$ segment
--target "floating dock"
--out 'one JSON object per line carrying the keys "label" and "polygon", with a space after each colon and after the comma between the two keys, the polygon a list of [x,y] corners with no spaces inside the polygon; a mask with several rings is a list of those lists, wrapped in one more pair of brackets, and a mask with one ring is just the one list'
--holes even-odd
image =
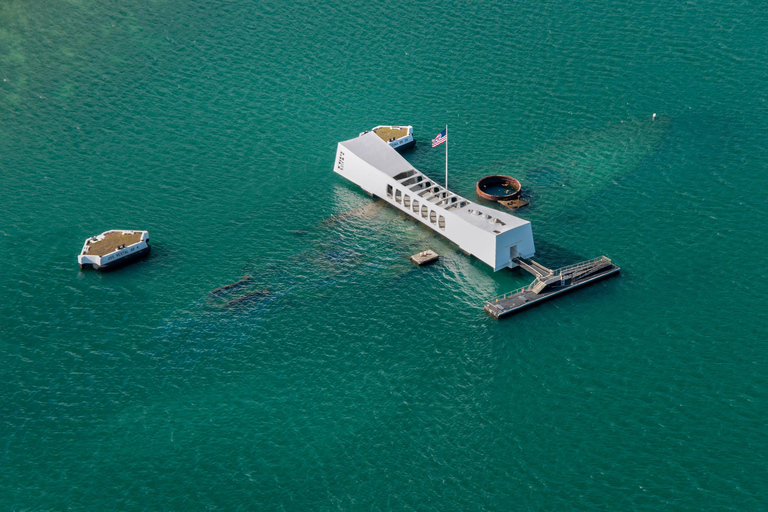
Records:
{"label": "floating dock", "polygon": [[150,250],[148,232],[139,230],[109,230],[86,240],[78,257],[79,268],[92,268],[98,270],[110,270],[147,255]]}
{"label": "floating dock", "polygon": [[[413,126],[385,126],[381,125],[372,129],[371,131],[376,134],[393,148],[399,151],[411,148],[415,145],[415,140],[413,136]],[[368,132],[363,132],[362,135]]]}
{"label": "floating dock", "polygon": [[535,280],[528,286],[518,289],[486,302],[484,309],[488,314],[498,319],[515,313],[523,309],[533,306],[553,297],[618,273],[621,269],[613,263],[608,257],[603,256],[555,270],[550,269],[532,260],[528,262],[518,258],[518,265],[535,276]]}
{"label": "floating dock", "polygon": [[427,250],[416,254],[410,257],[411,261],[417,265],[420,266],[431,264],[439,259],[439,255],[435,252],[431,250]]}
{"label": "floating dock", "polygon": [[521,208],[528,205],[530,201],[520,198],[510,200],[506,201],[504,200],[498,201],[498,203],[508,208],[512,209],[516,209]]}

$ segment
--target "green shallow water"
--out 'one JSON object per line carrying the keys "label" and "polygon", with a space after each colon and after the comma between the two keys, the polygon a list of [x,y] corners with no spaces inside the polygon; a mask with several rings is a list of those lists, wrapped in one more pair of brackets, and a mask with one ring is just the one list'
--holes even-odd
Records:
{"label": "green shallow water", "polygon": [[[765,510],[768,475],[768,396],[766,230],[768,15],[760,2],[638,2],[621,6],[599,2],[390,4],[125,2],[76,0],[56,3],[7,1],[0,8],[0,510]],[[335,144],[377,124],[413,124],[418,145],[406,158],[438,181],[443,174],[443,153],[428,142],[448,123],[452,189],[472,199],[479,176],[504,173],[520,179],[532,203],[518,214],[532,222],[540,261],[555,266],[605,254],[622,266],[622,275],[498,323],[482,313],[483,300],[528,283],[522,272],[493,272],[333,174]],[[109,274],[79,271],[75,257],[86,237],[110,228],[149,229],[153,250],[149,260]],[[417,270],[406,258],[428,246],[444,255],[435,266]],[[227,296],[208,293],[245,275],[254,281]],[[233,305],[230,299],[267,289]]]}

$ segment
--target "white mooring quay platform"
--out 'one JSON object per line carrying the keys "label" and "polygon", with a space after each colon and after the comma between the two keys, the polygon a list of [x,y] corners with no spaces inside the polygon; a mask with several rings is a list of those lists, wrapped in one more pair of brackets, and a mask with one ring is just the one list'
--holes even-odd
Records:
{"label": "white mooring quay platform", "polygon": [[416,170],[394,149],[372,131],[356,138],[338,143],[336,159],[335,172],[361,187],[366,193],[380,198],[457,244],[463,251],[476,257],[496,270],[517,267],[517,258],[530,258],[535,254],[535,249],[530,222],[511,215],[473,202],[453,193]]}

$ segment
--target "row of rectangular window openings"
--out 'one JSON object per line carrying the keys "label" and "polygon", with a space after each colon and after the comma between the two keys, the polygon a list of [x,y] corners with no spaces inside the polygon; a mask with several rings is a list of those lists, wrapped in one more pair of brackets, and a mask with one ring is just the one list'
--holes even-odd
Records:
{"label": "row of rectangular window openings", "polygon": [[[464,207],[469,203],[465,201],[458,202],[458,196],[446,196],[450,192],[445,191],[441,200],[436,202],[436,206],[447,199],[450,199],[448,206],[444,207],[446,210],[459,209]],[[436,212],[428,210],[427,206],[421,206],[421,216],[426,219],[429,211],[430,222],[435,224]],[[432,182],[420,183],[424,180],[422,176],[418,176],[416,183],[421,185],[420,189],[433,186]],[[491,222],[504,226],[503,222],[487,214],[483,217]],[[394,178],[406,179],[417,172],[412,170],[397,176]],[[411,207],[411,197],[405,194],[404,199],[404,205],[406,209]],[[441,215],[437,221],[441,230],[445,230],[445,218]],[[419,205],[418,201],[414,200],[412,209],[413,213],[419,213]],[[395,196],[395,201],[401,204],[402,195],[401,191],[397,190]],[[343,163],[344,155],[341,151],[338,166],[339,170],[343,170]],[[387,196],[392,198],[393,187],[387,184]],[[469,209],[469,213],[481,216],[482,212]],[[437,194],[441,187],[437,186],[433,189]],[[500,231],[494,229],[494,233],[499,234]],[[426,194],[420,194],[421,197]]]}
{"label": "row of rectangular window openings", "polygon": [[[443,215],[438,216],[436,212],[428,209],[427,205],[422,205],[419,211],[419,202],[415,200],[411,202],[410,196],[406,195],[404,197],[400,195],[400,191],[396,191],[398,192],[394,200],[399,204],[404,204],[405,209],[410,209],[415,214],[421,213],[422,218],[427,219],[428,217],[432,224],[437,224],[441,230],[445,230],[445,219]],[[389,184],[387,187],[388,192],[387,193],[388,197],[392,198],[391,188],[392,188]]]}
{"label": "row of rectangular window openings", "polygon": [[[437,195],[443,188],[436,184],[428,180],[422,175],[417,175],[417,171],[412,169],[394,176],[394,179],[401,182],[401,185],[406,186],[415,185],[409,189],[414,192],[428,188]],[[496,218],[488,214],[483,214],[480,210],[470,210],[469,213],[478,216],[483,215],[484,218],[493,224],[505,225],[505,223]],[[458,196],[453,196],[449,202],[451,206],[458,201]],[[446,199],[449,192],[446,190],[439,199]],[[465,200],[457,208],[462,208],[468,204]],[[417,195],[424,197],[426,193],[422,192]],[[445,209],[454,209],[449,206]],[[438,206],[441,201],[437,201]]]}
{"label": "row of rectangular window openings", "polygon": [[[478,210],[469,209],[468,212],[473,215],[480,216],[482,215],[484,219],[488,220],[491,224],[497,224],[500,226],[505,226],[505,223],[494,217],[488,214],[484,214]],[[400,190],[395,190],[395,196],[394,198],[397,203],[400,203],[402,194]],[[393,197],[392,193],[393,189],[392,185],[387,185],[387,196],[391,198]],[[405,207],[408,209],[410,201],[410,197],[405,194]],[[457,205],[458,208],[462,208],[468,204],[465,200]],[[444,208],[447,210],[453,209],[452,205]],[[422,215],[425,219],[426,217],[422,211]],[[414,203],[419,204],[415,200]],[[415,209],[413,213],[417,213]],[[452,199],[457,200],[454,198],[450,198]]]}
{"label": "row of rectangular window openings", "polygon": [[411,191],[423,197],[431,192],[439,197],[439,199],[444,199],[451,197],[451,203],[457,202],[459,197],[435,183],[428,180],[425,176],[418,174],[416,170],[411,169],[395,176],[393,179],[400,182],[401,186],[410,187]]}
{"label": "row of rectangular window openings", "polygon": [[409,189],[409,190],[422,198],[429,197],[428,200],[436,206],[440,206],[446,210],[460,209],[468,205],[468,201],[464,200],[460,196],[456,195],[429,181],[427,181]]}

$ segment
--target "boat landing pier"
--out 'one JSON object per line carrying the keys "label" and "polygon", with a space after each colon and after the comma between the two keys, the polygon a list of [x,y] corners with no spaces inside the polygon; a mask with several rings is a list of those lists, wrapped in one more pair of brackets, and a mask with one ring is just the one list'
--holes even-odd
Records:
{"label": "boat landing pier", "polygon": [[560,294],[565,293],[579,287],[616,274],[620,271],[619,267],[613,264],[609,258],[603,256],[555,270],[551,270],[532,260],[526,261],[518,257],[515,262],[522,268],[535,276],[534,281],[529,285],[490,300],[486,302],[484,309],[488,314],[498,319],[512,314]]}
{"label": "boat landing pier", "polygon": [[425,250],[410,257],[410,260],[418,266],[422,266],[430,264],[438,260],[440,256],[432,250]]}

